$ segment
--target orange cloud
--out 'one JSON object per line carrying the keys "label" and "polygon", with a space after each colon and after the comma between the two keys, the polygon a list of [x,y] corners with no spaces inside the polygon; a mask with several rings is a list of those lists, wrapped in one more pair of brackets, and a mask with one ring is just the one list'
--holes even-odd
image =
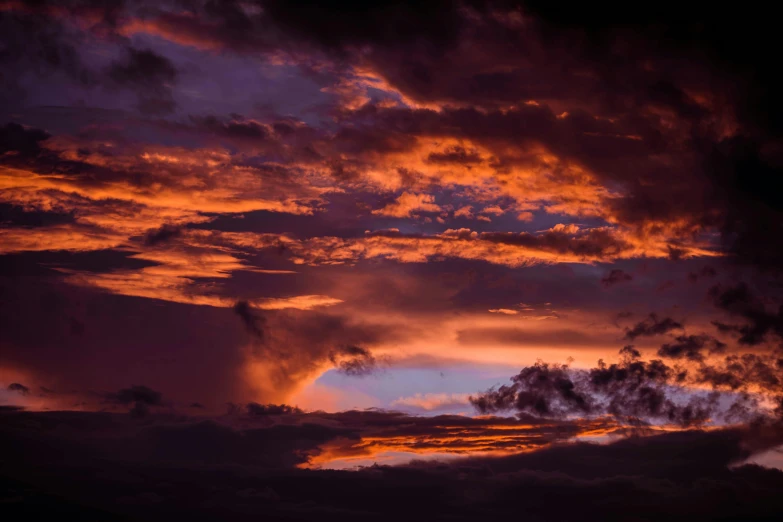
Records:
{"label": "orange cloud", "polygon": [[[643,257],[654,258],[666,258],[671,256],[671,245],[665,237],[638,237],[625,230],[616,228],[581,229],[577,234],[569,234],[567,230],[551,231],[547,234],[478,233],[467,230],[449,230],[434,236],[414,235],[405,236],[394,231],[371,233],[362,238],[346,239],[331,237],[321,237],[288,244],[293,253],[292,260],[299,264],[352,264],[362,259],[383,258],[405,263],[417,263],[446,258],[477,260],[513,267],[559,263],[591,263]],[[706,244],[679,244],[683,257],[711,257],[719,255]]]}
{"label": "orange cloud", "polygon": [[434,203],[434,196],[425,194],[417,194],[406,192],[398,197],[395,201],[385,206],[384,208],[373,211],[373,214],[390,217],[409,217],[415,212],[437,212],[441,211],[441,207]]}
{"label": "orange cloud", "polygon": [[[532,451],[544,448],[553,442],[588,434],[592,436],[608,435],[620,427],[614,419],[585,420],[571,424],[558,423],[530,424],[513,419],[486,417],[471,418],[456,416],[443,416],[432,418],[426,418],[400,426],[388,423],[376,426],[369,421],[359,440],[352,438],[335,439],[321,446],[321,451],[300,467],[309,468],[340,468],[370,464],[387,461],[393,452],[408,460],[428,455],[435,456],[502,455]],[[339,415],[347,418],[353,413],[361,417],[363,412],[347,412]]]}

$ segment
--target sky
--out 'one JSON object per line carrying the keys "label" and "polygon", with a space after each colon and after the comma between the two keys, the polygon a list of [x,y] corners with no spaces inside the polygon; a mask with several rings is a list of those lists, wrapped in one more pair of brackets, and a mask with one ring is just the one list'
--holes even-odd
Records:
{"label": "sky", "polygon": [[[727,517],[746,520],[780,514],[783,505],[765,493],[783,485],[779,449],[783,443],[783,248],[783,206],[778,181],[783,170],[783,86],[773,58],[778,32],[768,12],[673,5],[559,8],[537,1],[324,2],[260,0],[0,0],[0,407],[2,444],[21,449],[0,468],[3,490],[20,514],[74,513],[85,518],[155,520],[169,515],[242,520],[263,513],[275,520],[431,519],[472,520],[518,512],[539,520],[570,520],[572,505],[598,510],[607,521]],[[105,483],[72,478],[85,465]],[[435,511],[403,512],[428,497]],[[516,506],[519,488],[542,491]],[[736,503],[729,507],[717,492],[731,491]]]}

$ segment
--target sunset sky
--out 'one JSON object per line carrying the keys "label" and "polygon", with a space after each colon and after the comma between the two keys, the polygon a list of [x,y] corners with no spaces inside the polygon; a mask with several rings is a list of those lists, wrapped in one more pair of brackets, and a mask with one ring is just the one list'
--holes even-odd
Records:
{"label": "sunset sky", "polygon": [[[609,460],[694,446],[705,477],[734,486],[731,464],[761,462],[742,483],[779,487],[783,400],[783,284],[783,201],[778,184],[783,166],[783,107],[776,61],[767,55],[780,46],[768,12],[673,12],[662,5],[650,9],[556,8],[544,2],[456,1],[335,3],[264,0],[129,1],[79,0],[1,0],[0,10],[0,345],[0,442],[31,448],[90,443],[76,452],[127,453],[131,462],[159,464],[148,437],[169,460],[192,461],[194,446],[226,444],[210,464],[236,462],[266,470],[341,470],[381,463],[393,489],[400,473],[435,473],[409,480],[450,491],[437,467],[487,458],[498,474],[570,459],[568,451],[605,451]],[[323,481],[322,475],[291,475],[243,497],[274,504],[280,520],[328,519],[322,498],[304,512],[282,507],[294,480]],[[21,471],[0,474],[94,509],[109,509]],[[145,517],[166,493],[151,489],[116,512]],[[778,513],[753,487],[755,511],[730,512],[737,517]],[[340,504],[347,521],[373,510]],[[695,496],[723,513],[710,490]],[[27,456],[7,464],[27,471]],[[464,502],[490,502],[486,491]],[[591,477],[550,465],[571,477]]]}

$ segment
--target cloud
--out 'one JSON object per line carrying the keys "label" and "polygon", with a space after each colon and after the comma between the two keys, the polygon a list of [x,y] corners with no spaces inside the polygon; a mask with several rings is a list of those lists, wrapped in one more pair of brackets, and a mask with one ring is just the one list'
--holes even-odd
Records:
{"label": "cloud", "polygon": [[657,352],[660,357],[666,357],[676,359],[681,358],[685,358],[692,361],[704,361],[704,356],[703,352],[706,351],[711,354],[724,352],[726,348],[726,344],[708,335],[703,334],[701,335],[686,335],[676,336],[674,343],[667,343],[661,346]]}
{"label": "cloud", "polygon": [[378,362],[374,356],[367,350],[358,346],[346,346],[332,352],[329,356],[330,361],[337,367],[338,371],[346,375],[359,377],[371,374],[377,370],[378,366]]}
{"label": "cloud", "polygon": [[19,393],[21,395],[25,396],[30,394],[30,389],[26,386],[22,384],[18,383],[12,383],[7,386],[7,390],[13,392]]}
{"label": "cloud", "polygon": [[689,272],[687,277],[690,282],[696,283],[699,279],[706,278],[711,278],[716,276],[717,272],[715,268],[708,265],[706,265],[697,272]]}
{"label": "cloud", "polygon": [[718,321],[714,322],[719,330],[739,334],[739,344],[752,346],[761,344],[767,340],[770,334],[783,338],[783,307],[776,312],[769,312],[761,298],[755,294],[746,283],[741,282],[733,286],[723,286],[717,285],[710,288],[709,293],[716,307],[735,317],[742,319],[745,323],[739,324],[728,324]]}
{"label": "cloud", "polygon": [[219,135],[233,138],[257,140],[261,140],[270,136],[271,132],[267,125],[253,120],[241,119],[234,119],[226,122],[221,120],[214,116],[199,117],[197,116],[191,116],[191,121],[197,126]]}
{"label": "cloud", "polygon": [[123,405],[133,405],[130,411],[131,415],[137,417],[143,417],[149,414],[151,406],[161,406],[163,403],[161,393],[146,386],[135,385],[128,388],[122,389],[114,393],[105,394],[104,398],[110,402]]}
{"label": "cloud", "polygon": [[[700,364],[694,368],[668,365],[659,359],[644,361],[640,353],[631,346],[623,347],[620,362],[608,364],[601,360],[591,369],[572,369],[568,365],[552,364],[541,361],[524,368],[511,379],[512,384],[504,385],[470,397],[470,401],[482,414],[510,410],[545,418],[565,418],[569,416],[591,417],[607,415],[640,420],[644,422],[657,421],[682,426],[703,425],[709,422],[732,422],[737,421],[778,422],[783,394],[780,364],[776,355],[759,356],[755,354],[729,355],[723,361],[717,360],[706,363],[702,351],[706,350],[713,354],[722,352],[725,348],[718,340],[705,336],[680,336],[672,343],[663,344],[658,355],[675,359],[687,359]],[[704,392],[704,384],[710,387]]]}
{"label": "cloud", "polygon": [[487,310],[491,313],[494,313],[508,315],[516,315],[519,313],[518,311],[513,309],[500,308],[498,309],[493,309]]}
{"label": "cloud", "polygon": [[266,321],[263,316],[254,312],[247,301],[238,301],[233,308],[234,313],[239,316],[248,332],[260,340],[264,340],[264,330],[266,323]]}
{"label": "cloud", "polygon": [[299,414],[304,413],[299,408],[283,404],[279,405],[269,404],[260,404],[253,402],[246,404],[247,413],[253,416],[280,415],[284,415]]}
{"label": "cloud", "polygon": [[631,340],[641,337],[653,336],[665,334],[677,329],[682,329],[683,325],[669,317],[659,318],[657,314],[651,313],[647,319],[639,322],[631,328],[626,329],[625,338]]}
{"label": "cloud", "polygon": [[182,233],[181,228],[168,224],[163,224],[158,229],[150,230],[145,235],[144,243],[148,246],[155,246],[159,244],[164,243],[171,239],[179,237]]}
{"label": "cloud", "polygon": [[[286,243],[293,253],[292,260],[300,264],[343,264],[354,263],[361,259],[384,258],[406,263],[422,263],[431,259],[450,258],[485,261],[490,263],[514,267],[528,266],[543,263],[580,263],[607,262],[617,259],[641,257],[668,257],[668,250],[663,246],[635,245],[619,231],[608,229],[583,230],[575,237],[563,231],[548,231],[540,234],[503,232],[472,232],[467,229],[448,229],[442,233],[434,235],[406,234],[393,230],[379,231],[367,233],[364,238],[319,237],[300,242]],[[692,256],[711,255],[705,251],[695,248],[690,252]]]}
{"label": "cloud", "polygon": [[403,218],[401,217],[410,217],[415,212],[440,212],[441,208],[434,201],[434,196],[430,195],[404,192],[393,202],[380,209],[373,211],[373,214],[382,216]]}
{"label": "cloud", "polygon": [[41,129],[32,128],[28,128],[13,122],[9,122],[0,128],[0,153],[15,153],[27,156],[35,155],[41,151],[40,143],[50,138],[50,134]]}
{"label": "cloud", "polygon": [[138,91],[139,98],[138,107],[142,113],[166,113],[174,111],[175,103],[172,98],[171,85],[177,80],[178,72],[174,65],[166,58],[149,49],[137,49],[130,46],[126,51],[126,56],[120,61],[113,62],[110,66],[107,74],[111,80],[122,86],[128,86]]}
{"label": "cloud", "polygon": [[373,356],[372,347],[401,335],[394,332],[391,326],[380,323],[366,323],[342,316],[310,311],[284,310],[265,310],[250,308],[240,303],[234,309],[242,320],[251,336],[244,372],[252,388],[269,400],[282,400],[287,398],[304,383],[330,368],[335,368],[346,375],[359,377],[371,374],[385,364],[385,358]]}
{"label": "cloud", "polygon": [[608,288],[617,284],[633,280],[633,276],[620,269],[612,269],[609,273],[601,279],[601,283],[604,287]]}

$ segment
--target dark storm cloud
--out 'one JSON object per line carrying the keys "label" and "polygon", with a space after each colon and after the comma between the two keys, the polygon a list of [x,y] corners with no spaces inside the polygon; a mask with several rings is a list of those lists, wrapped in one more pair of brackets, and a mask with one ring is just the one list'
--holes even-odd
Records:
{"label": "dark storm cloud", "polygon": [[626,329],[625,337],[630,340],[634,340],[638,337],[643,337],[660,335],[668,333],[674,330],[683,328],[682,324],[669,317],[659,318],[656,313],[651,313],[649,317],[633,326],[632,328]]}
{"label": "dark storm cloud", "polygon": [[601,283],[604,287],[608,288],[620,283],[627,282],[633,280],[633,276],[627,273],[621,269],[612,269],[608,274],[601,279]]}

